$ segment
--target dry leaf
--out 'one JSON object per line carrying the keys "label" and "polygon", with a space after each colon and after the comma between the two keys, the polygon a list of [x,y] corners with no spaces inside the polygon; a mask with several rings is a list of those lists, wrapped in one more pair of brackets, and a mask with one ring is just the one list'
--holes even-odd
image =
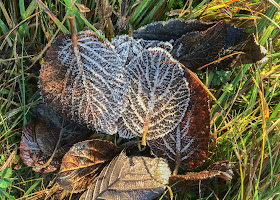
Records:
{"label": "dry leaf", "polygon": [[116,133],[117,129],[116,121],[117,121],[125,107],[126,94],[128,86],[126,76],[123,71],[124,69],[124,62],[115,51],[114,47],[108,42],[101,39],[95,32],[89,31],[84,31],[77,34],[77,45],[73,45],[70,35],[66,35],[60,36],[48,51],[43,65],[40,72],[40,79],[39,83],[44,101],[55,110],[67,118],[79,124],[85,124],[90,128],[112,134]]}
{"label": "dry leaf", "polygon": [[234,174],[233,173],[231,164],[227,161],[222,161],[213,164],[206,170],[199,172],[187,172],[186,175],[175,175],[170,177],[169,182],[170,185],[174,185],[173,189],[174,188],[177,190],[183,190],[190,187],[198,185],[201,180],[201,184],[206,184],[210,182],[215,178],[219,178],[224,179],[227,183],[230,182]]}
{"label": "dry leaf", "polygon": [[33,170],[38,172],[45,173],[53,171],[60,167],[61,161],[64,154],[76,143],[86,139],[91,136],[94,132],[88,130],[80,127],[64,119],[48,107],[44,105],[40,105],[37,110],[37,118],[36,122],[30,122],[23,128],[21,142],[20,146],[21,150],[20,154],[23,161],[26,165],[33,167]]}
{"label": "dry leaf", "polygon": [[185,72],[185,76],[189,83],[190,93],[190,100],[187,109],[183,118],[179,125],[177,127],[164,137],[151,140],[148,141],[148,144],[152,150],[157,156],[165,158],[169,161],[170,166],[174,167],[177,162],[180,167],[184,169],[190,169],[196,167],[202,163],[205,159],[208,151],[210,130],[210,123],[209,102],[208,93],[198,81],[186,70]]}
{"label": "dry leaf", "polygon": [[255,63],[265,57],[266,52],[262,46],[258,45],[253,35],[246,33],[241,29],[228,25],[223,21],[216,23],[207,23],[196,20],[185,21],[181,19],[172,19],[165,22],[155,22],[139,28],[138,30],[134,31],[134,37],[155,42],[154,40],[161,41],[168,41],[173,45],[171,53],[172,56],[191,70],[195,70],[199,69],[205,65],[214,62],[216,62],[208,66],[209,69],[215,69],[227,70],[232,67],[239,66],[243,64]]}
{"label": "dry leaf", "polygon": [[139,156],[127,157],[123,150],[120,155],[114,158],[102,171],[96,180],[90,186],[87,192],[84,193],[81,199],[85,200],[102,199],[111,200],[109,199],[116,200],[130,199],[137,200],[146,200],[155,198],[161,194],[165,189],[167,183],[171,173],[167,163],[164,159],[160,158],[154,158]]}
{"label": "dry leaf", "polygon": [[110,161],[119,151],[117,147],[111,142],[94,139],[95,140],[89,140],[75,144],[65,155],[62,160],[61,167],[58,176],[57,181],[59,185],[69,192],[74,193],[80,192],[86,189],[88,185],[94,178],[97,174],[98,169],[107,161]]}
{"label": "dry leaf", "polygon": [[38,172],[45,173],[51,172],[56,170],[60,165],[60,164],[59,160],[53,159],[49,165],[45,167],[44,166],[45,164],[48,160],[49,156],[45,156],[40,149],[36,141],[35,126],[34,122],[30,121],[31,122],[27,123],[23,129],[21,138],[20,147],[20,155],[22,160],[24,164],[33,168],[33,170]]}
{"label": "dry leaf", "polygon": [[[162,137],[174,129],[180,122],[187,108],[189,100],[189,93],[188,82],[184,77],[183,70],[178,62],[174,60],[168,52],[160,48],[155,48],[142,51],[139,55],[130,62],[127,68],[129,72],[131,80],[128,95],[128,105],[123,114],[123,124],[135,135],[142,136],[145,140],[145,134],[148,140],[155,138]],[[125,132],[119,132],[120,136],[125,137]]]}

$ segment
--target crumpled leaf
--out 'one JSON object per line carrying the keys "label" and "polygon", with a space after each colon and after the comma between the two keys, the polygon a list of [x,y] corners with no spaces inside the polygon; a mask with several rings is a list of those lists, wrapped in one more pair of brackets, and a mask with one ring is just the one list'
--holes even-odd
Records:
{"label": "crumpled leaf", "polygon": [[97,34],[91,31],[82,31],[77,34],[77,47],[72,41],[70,35],[62,35],[53,43],[46,56],[40,72],[40,79],[39,83],[44,101],[55,110],[67,118],[79,124],[86,124],[88,128],[95,129],[99,131],[103,131],[109,134],[114,134],[117,130],[116,122],[121,114],[126,105],[125,101],[128,84],[126,79],[127,77],[124,73],[124,63],[110,43],[102,40]]}
{"label": "crumpled leaf", "polygon": [[162,157],[168,160],[170,166],[175,167],[177,162],[178,166],[184,169],[190,169],[198,166],[205,161],[207,155],[209,143],[210,127],[209,99],[207,91],[203,87],[195,78],[195,77],[186,70],[185,72],[185,76],[189,83],[190,95],[190,100],[186,111],[182,120],[178,126],[164,137],[151,140],[148,141],[148,144],[152,150],[157,156]]}
{"label": "crumpled leaf", "polygon": [[232,165],[227,161],[222,161],[215,163],[212,165],[206,170],[199,172],[188,172],[184,175],[174,175],[169,178],[169,185],[175,185],[172,187],[179,191],[190,187],[199,185],[200,180],[202,184],[206,184],[210,182],[215,178],[219,178],[223,179],[228,183],[230,182],[233,176]]}
{"label": "crumpled leaf", "polygon": [[44,164],[48,161],[49,155],[46,159],[46,157],[41,151],[36,141],[35,130],[35,125],[33,121],[28,122],[23,129],[21,138],[20,147],[20,155],[22,160],[24,164],[33,168],[33,170],[38,172],[45,173],[51,172],[56,170],[60,165],[60,164],[59,160],[53,159],[49,165],[43,168]]}
{"label": "crumpled leaf", "polygon": [[256,41],[253,35],[246,33],[241,29],[228,25],[223,21],[216,23],[207,23],[196,20],[185,21],[181,19],[172,19],[165,22],[155,22],[139,28],[138,30],[134,31],[134,37],[153,41],[152,43],[167,41],[173,45],[171,53],[172,56],[191,70],[198,70],[203,66],[212,62],[216,62],[206,67],[213,70],[220,69],[225,70],[243,64],[255,63],[265,57],[266,51]]}
{"label": "crumpled leaf", "polygon": [[[122,116],[124,125],[135,135],[146,137],[149,140],[155,138],[162,137],[174,129],[180,122],[187,108],[189,100],[189,92],[188,83],[183,74],[183,70],[178,62],[174,60],[168,52],[160,48],[154,48],[152,49],[144,50],[134,59],[130,62],[127,68],[129,72],[131,80],[128,95],[128,105]],[[125,136],[125,132],[119,132],[120,136]]]}
{"label": "crumpled leaf", "polygon": [[63,158],[60,170],[58,176],[57,181],[59,185],[69,192],[74,193],[80,192],[86,189],[89,183],[91,183],[93,179],[97,176],[99,168],[103,166],[106,161],[109,161],[115,157],[119,150],[112,142],[93,139],[94,140],[89,140],[81,142],[76,144],[67,152]]}
{"label": "crumpled leaf", "polygon": [[84,128],[78,126],[64,119],[49,108],[44,105],[40,105],[37,110],[37,119],[35,122],[31,121],[23,128],[21,142],[20,146],[21,152],[20,152],[23,162],[27,165],[34,168],[33,170],[38,172],[45,173],[53,171],[60,167],[61,161],[64,154],[76,143],[86,139],[94,133]]}
{"label": "crumpled leaf", "polygon": [[170,170],[167,163],[164,159],[160,158],[152,158],[148,157],[138,156],[127,157],[123,150],[120,155],[114,158],[102,171],[98,177],[90,186],[87,192],[83,194],[81,199],[86,200],[100,199],[113,200],[119,200],[126,199],[141,200],[152,199],[160,195],[164,191],[169,178],[171,174]]}

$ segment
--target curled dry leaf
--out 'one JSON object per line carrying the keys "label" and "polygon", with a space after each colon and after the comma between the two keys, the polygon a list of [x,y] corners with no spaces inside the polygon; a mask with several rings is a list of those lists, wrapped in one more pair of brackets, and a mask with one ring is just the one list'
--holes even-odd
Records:
{"label": "curled dry leaf", "polygon": [[53,159],[50,163],[50,164],[45,167],[44,166],[47,161],[48,163],[48,161],[50,157],[43,154],[37,143],[36,138],[35,130],[35,126],[34,122],[30,121],[31,122],[27,123],[23,129],[21,138],[20,147],[20,155],[22,160],[24,164],[33,168],[33,170],[37,172],[46,173],[54,171],[60,166],[60,161],[56,159]]}
{"label": "curled dry leaf", "polygon": [[63,158],[60,170],[58,176],[57,181],[59,185],[69,192],[74,193],[80,192],[86,189],[87,187],[97,175],[100,168],[106,161],[110,161],[114,157],[115,157],[119,150],[112,142],[93,139],[95,140],[90,140],[81,142],[76,144],[67,152]]}
{"label": "curled dry leaf", "polygon": [[90,186],[87,192],[83,194],[81,199],[86,200],[98,199],[115,200],[129,199],[138,200],[145,200],[152,199],[160,195],[164,191],[169,178],[171,174],[170,170],[167,163],[164,159],[160,158],[154,158],[139,156],[127,157],[123,150],[120,155],[114,158],[102,171],[98,177]]}
{"label": "curled dry leaf", "polygon": [[77,34],[77,44],[72,42],[70,35],[61,35],[52,45],[48,51],[43,65],[40,72],[40,79],[39,83],[44,101],[58,112],[67,118],[79,124],[86,124],[89,128],[99,130],[111,134],[116,133],[117,129],[116,122],[121,114],[126,105],[125,100],[128,86],[126,78],[124,74],[124,62],[119,56],[112,45],[108,42],[104,41],[95,33],[91,31],[84,31]]}
{"label": "curled dry leaf", "polygon": [[[123,114],[123,120],[124,124],[134,135],[143,136],[145,142],[145,135],[148,140],[155,138],[162,137],[174,129],[180,122],[187,108],[189,100],[189,92],[188,83],[183,74],[183,70],[178,62],[174,60],[168,52],[160,48],[155,48],[142,51],[140,54],[129,63],[128,68],[131,80],[128,95],[128,105]],[[125,132],[119,132],[120,136],[125,136]]]}
{"label": "curled dry leaf", "polygon": [[190,99],[187,110],[182,120],[178,126],[164,137],[151,140],[148,141],[148,144],[154,153],[158,156],[167,159],[172,167],[177,166],[186,169],[190,169],[196,167],[202,163],[205,159],[208,151],[210,130],[210,124],[209,101],[208,93],[203,87],[196,79],[195,77],[186,70],[185,72],[185,76],[189,83],[190,95]]}
{"label": "curled dry leaf", "polygon": [[215,178],[219,178],[224,179],[227,183],[230,182],[233,176],[232,165],[227,161],[222,161],[213,164],[206,170],[199,172],[187,172],[186,175],[174,175],[169,178],[169,184],[175,186],[173,187],[177,189],[175,190],[183,190],[189,187],[199,185],[200,180],[202,184],[205,184],[210,182]]}
{"label": "curled dry leaf", "polygon": [[253,35],[246,33],[241,29],[228,25],[223,21],[216,23],[207,23],[196,20],[185,21],[181,19],[174,19],[164,22],[155,22],[140,28],[134,32],[134,38],[141,38],[145,40],[152,40],[154,44],[156,39],[158,42],[167,41],[174,45],[171,52],[172,56],[191,70],[197,70],[209,63],[216,62],[208,66],[209,69],[220,69],[225,70],[243,64],[254,63],[265,57],[265,52],[264,48],[258,45]]}
{"label": "curled dry leaf", "polygon": [[50,172],[56,170],[60,166],[63,155],[76,143],[86,139],[91,136],[93,132],[86,129],[78,126],[64,119],[49,108],[44,105],[40,105],[37,111],[37,120],[34,122],[30,122],[23,128],[21,142],[21,157],[24,163],[29,166],[33,167],[34,171],[45,173]]}

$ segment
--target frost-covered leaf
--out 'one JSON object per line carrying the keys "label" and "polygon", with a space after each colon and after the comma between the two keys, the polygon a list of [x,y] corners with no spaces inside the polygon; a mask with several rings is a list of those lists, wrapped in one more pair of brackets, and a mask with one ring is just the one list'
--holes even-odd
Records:
{"label": "frost-covered leaf", "polygon": [[59,185],[69,192],[74,193],[80,192],[86,189],[87,187],[95,177],[99,168],[107,161],[113,159],[119,151],[117,147],[111,142],[94,139],[95,140],[90,140],[82,142],[76,144],[67,152],[63,158],[60,170],[58,176],[57,181]]}
{"label": "frost-covered leaf", "polygon": [[21,142],[20,150],[21,157],[24,163],[29,166],[34,168],[32,169],[39,172],[44,173],[50,172],[56,170],[60,166],[63,155],[76,143],[86,139],[94,133],[94,132],[87,130],[89,129],[82,128],[64,119],[48,107],[44,105],[40,105],[36,112],[37,118],[35,122],[31,121],[23,128]]}
{"label": "frost-covered leaf", "polygon": [[[215,63],[208,66],[209,69],[220,69],[225,70],[243,64],[255,63],[265,57],[266,51],[264,48],[258,45],[253,35],[246,33],[241,29],[227,24],[223,21],[216,23],[207,23],[196,20],[185,21],[181,19],[172,19],[165,22],[154,22],[138,29],[134,33],[134,38],[140,38],[151,41],[151,43],[155,43],[155,40],[162,41],[168,41],[174,44],[171,53],[172,56],[191,70],[196,70],[205,65],[215,61],[221,58],[224,60]],[[238,52],[243,54],[230,55]],[[228,58],[223,58],[223,57],[229,56]]]}
{"label": "frost-covered leaf", "polygon": [[22,160],[24,164],[33,168],[33,170],[38,172],[45,173],[51,172],[56,170],[60,165],[60,161],[55,159],[53,159],[49,165],[45,166],[44,166],[50,157],[45,155],[40,149],[36,141],[35,126],[34,122],[30,121],[31,122],[27,123],[23,129],[21,138],[20,147],[20,155]]}
{"label": "frost-covered leaf", "polygon": [[165,158],[169,161],[170,166],[174,167],[177,162],[180,167],[184,169],[190,169],[196,167],[202,163],[205,159],[208,151],[208,147],[210,131],[210,123],[209,102],[208,93],[192,75],[187,71],[185,71],[185,76],[189,83],[190,93],[190,99],[187,110],[185,113],[184,117],[180,123],[176,128],[164,137],[151,140],[148,141],[148,144],[152,150],[157,156]]}
{"label": "frost-covered leaf", "polygon": [[60,36],[48,51],[43,65],[40,72],[40,79],[39,83],[44,101],[58,112],[67,118],[80,124],[85,124],[90,128],[112,134],[116,133],[117,129],[116,122],[121,114],[126,105],[125,103],[127,87],[127,81],[124,72],[124,63],[110,43],[102,40],[97,34],[91,31],[85,31],[77,33],[77,45],[74,45],[70,35],[66,35]]}
{"label": "frost-covered leaf", "polygon": [[[174,60],[168,52],[160,48],[155,48],[142,51],[135,59],[131,61],[127,67],[131,78],[129,91],[128,94],[128,105],[123,114],[123,123],[134,135],[143,136],[149,140],[155,138],[162,137],[174,129],[180,122],[187,108],[189,100],[189,92],[188,83],[183,74],[183,70],[178,62]],[[125,133],[119,132],[120,136],[125,136]]]}
{"label": "frost-covered leaf", "polygon": [[122,60],[123,58],[124,63],[128,64],[129,62],[143,50],[143,47],[140,42],[141,41],[135,40],[131,37],[127,35],[121,35],[119,36],[115,36],[117,37],[113,38],[111,43],[114,47],[115,46],[116,51],[119,55]]}
{"label": "frost-covered leaf", "polygon": [[199,185],[200,180],[202,184],[206,184],[210,182],[215,178],[220,178],[224,180],[228,183],[230,182],[234,174],[233,173],[231,164],[227,161],[222,161],[213,164],[206,170],[199,172],[188,172],[184,175],[174,175],[169,178],[169,184],[175,186],[176,190],[182,190],[186,188],[188,188],[192,186]]}
{"label": "frost-covered leaf", "polygon": [[84,193],[81,199],[86,200],[100,199],[113,200],[131,199],[136,200],[147,200],[152,199],[160,195],[164,191],[169,178],[171,174],[171,172],[166,161],[161,158],[154,158],[139,156],[127,157],[123,150],[120,155],[114,158],[102,171],[98,177],[90,186],[87,192]]}

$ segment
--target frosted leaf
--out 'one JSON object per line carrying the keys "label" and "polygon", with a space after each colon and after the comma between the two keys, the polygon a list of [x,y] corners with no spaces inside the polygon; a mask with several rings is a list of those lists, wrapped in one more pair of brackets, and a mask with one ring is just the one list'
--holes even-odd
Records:
{"label": "frosted leaf", "polygon": [[119,57],[114,48],[109,42],[104,41],[95,33],[91,31],[85,31],[77,33],[77,49],[73,44],[70,35],[60,36],[48,51],[43,65],[40,72],[40,79],[39,83],[44,101],[58,112],[67,118],[80,124],[85,124],[90,128],[99,130],[111,134],[116,133],[117,129],[116,122],[125,107],[125,103],[127,87],[127,82],[126,77],[123,73],[123,60]]}
{"label": "frosted leaf", "polygon": [[[148,140],[155,138],[162,137],[174,129],[180,122],[187,108],[189,100],[189,93],[188,82],[184,77],[183,70],[178,62],[174,60],[168,52],[160,48],[155,48],[153,49],[145,50],[129,63],[128,68],[127,66],[131,78],[130,87],[128,94],[128,100],[129,102],[127,107],[123,114],[123,121],[126,127],[135,135],[142,136],[146,136]],[[119,133],[121,137],[123,133]]]}
{"label": "frosted leaf", "polygon": [[119,136],[123,138],[130,139],[135,137],[137,136],[133,134],[125,125],[123,121],[123,118],[120,118],[118,124],[118,134],[121,135]]}
{"label": "frosted leaf", "polygon": [[113,37],[111,44],[116,47],[116,51],[119,55],[122,60],[123,58],[124,63],[126,64],[128,63],[143,50],[143,48],[139,41],[135,40],[131,37],[127,35],[122,35],[114,38]]}
{"label": "frosted leaf", "polygon": [[173,42],[171,41],[167,42],[156,40],[149,40],[139,39],[138,42],[140,42],[140,43],[143,47],[145,49],[157,47],[159,47],[166,50],[166,51],[171,52],[173,48]]}
{"label": "frosted leaf", "polygon": [[151,140],[148,141],[148,144],[152,150],[157,156],[162,157],[168,160],[171,167],[173,167],[177,164],[184,169],[189,169],[194,168],[201,164],[205,160],[208,151],[208,147],[210,131],[210,123],[209,102],[208,93],[190,73],[186,71],[185,76],[189,82],[190,94],[190,98],[189,105],[186,112],[184,117],[177,128],[172,131],[164,137]]}
{"label": "frosted leaf", "polygon": [[161,158],[153,158],[141,156],[126,157],[124,150],[120,155],[114,158],[102,171],[96,180],[88,189],[81,198],[83,200],[104,199],[109,200],[121,200],[125,199],[142,200],[147,200],[155,198],[163,193],[168,183],[168,180],[171,174],[171,172],[166,161]]}

